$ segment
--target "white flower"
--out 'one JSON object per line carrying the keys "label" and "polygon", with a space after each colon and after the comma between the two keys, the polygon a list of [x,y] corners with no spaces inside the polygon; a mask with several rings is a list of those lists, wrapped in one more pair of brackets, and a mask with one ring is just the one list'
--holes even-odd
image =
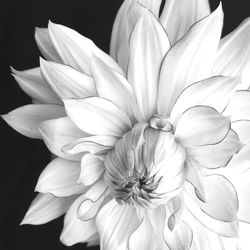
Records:
{"label": "white flower", "polygon": [[103,250],[171,249],[175,250],[238,249],[240,243],[247,250],[246,223],[250,223],[250,200],[248,196],[250,185],[249,156],[250,126],[249,58],[250,21],[246,20],[232,33],[220,41],[223,22],[223,13],[221,4],[211,15],[208,0],[166,0],[163,10],[159,17],[160,0],[125,0],[119,11],[113,28],[110,57],[95,46],[93,42],[65,26],[49,23],[48,29],[37,28],[35,36],[38,46],[46,60],[40,59],[40,68],[21,71],[13,70],[13,74],[22,89],[32,97],[34,104],[19,108],[2,117],[15,129],[28,137],[42,139],[53,154],[57,156],[43,171],[36,186],[37,195],[21,224],[43,224],[66,213],[61,239],[64,244],[71,245],[80,242],[86,242],[90,245],[100,244]]}

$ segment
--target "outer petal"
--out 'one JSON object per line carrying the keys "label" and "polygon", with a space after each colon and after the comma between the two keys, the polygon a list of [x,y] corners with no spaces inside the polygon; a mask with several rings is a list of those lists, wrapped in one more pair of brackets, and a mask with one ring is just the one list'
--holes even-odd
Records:
{"label": "outer petal", "polygon": [[193,217],[191,213],[186,209],[184,208],[182,215],[182,219],[190,226],[193,232],[193,241],[190,249],[193,250],[219,250],[224,249],[231,250],[240,249],[237,243],[238,239],[237,238],[233,238],[223,237],[215,233],[208,229]]}
{"label": "outer petal", "polygon": [[49,120],[41,123],[39,127],[39,130],[48,149],[54,154],[65,159],[79,161],[81,158],[81,154],[73,155],[71,155],[63,153],[62,148],[67,144],[73,141],[78,138],[83,137],[87,136],[86,135],[83,131],[79,130],[69,119],[70,118],[58,118],[60,119]]}
{"label": "outer petal", "polygon": [[62,197],[58,198],[50,194],[47,194],[39,193],[36,197],[32,202],[29,209],[21,223],[21,225],[24,224],[29,224],[36,225],[43,224],[55,219],[60,216],[67,212],[68,209],[73,202],[77,197],[78,196]]}
{"label": "outer petal", "polygon": [[87,154],[85,155],[84,155],[81,161],[81,170],[80,175],[78,181],[79,183],[83,183],[85,185],[90,185],[94,183],[103,173],[105,170],[105,166],[103,160],[99,159],[101,158],[97,156],[92,154]]}
{"label": "outer petal", "polygon": [[127,250],[129,237],[134,231],[138,227],[139,223],[135,208],[128,205],[119,205],[114,199],[109,202],[103,207],[98,214],[96,219],[96,223],[100,237],[100,245],[101,249],[106,250]]}
{"label": "outer petal", "polygon": [[212,145],[207,145],[195,147],[188,148],[188,155],[197,162],[198,162],[200,166],[207,168],[213,169],[214,168],[225,167],[232,158],[234,154],[238,153],[239,151],[242,147],[243,146],[237,134],[232,130],[230,130],[224,140],[216,144]]}
{"label": "outer petal", "polygon": [[61,62],[60,58],[57,52],[53,46],[53,45],[49,36],[49,33],[47,28],[40,28],[36,27],[35,32],[35,39],[38,47],[40,51],[45,58],[50,61]]}
{"label": "outer petal", "polygon": [[231,124],[232,128],[232,129],[236,131],[239,137],[242,142],[242,143],[247,144],[250,142],[250,120],[239,120],[241,121],[234,122]]}
{"label": "outer petal", "polygon": [[250,184],[249,180],[250,176],[250,145],[246,145],[230,162],[226,168],[220,169],[221,171],[218,173],[225,175],[232,183],[237,191],[239,202],[239,209],[238,216],[239,220],[241,220],[245,222],[250,223],[250,216],[249,212],[250,208],[250,201],[249,197],[250,193]]}
{"label": "outer petal", "polygon": [[81,194],[86,190],[86,186],[77,183],[78,178],[80,174],[80,162],[75,162],[66,160],[59,158],[57,158],[50,162],[47,166],[43,171],[40,176],[37,183],[35,190],[42,193],[50,193],[58,197],[64,197],[76,194]]}
{"label": "outer petal", "polygon": [[[111,40],[110,47],[110,52],[111,56],[115,59],[122,68],[126,74],[128,69],[129,53],[129,40],[132,32],[137,21],[146,10],[148,7],[154,13],[158,12],[158,10],[161,0],[141,0],[139,5],[137,0],[125,0],[121,6],[117,14],[113,27]],[[146,8],[144,8],[141,4],[143,4]]]}
{"label": "outer petal", "polygon": [[51,87],[57,94],[61,99],[78,98],[83,98],[91,96],[96,96],[96,91],[94,82],[93,78],[76,70],[69,66],[53,62],[49,62],[42,59],[40,59],[41,72],[45,80],[49,83]]}
{"label": "outer petal", "polygon": [[242,79],[247,89],[249,86],[249,81],[250,75],[249,71],[250,61],[249,56],[250,58],[250,46],[248,42],[250,38],[250,19],[248,18],[243,21],[238,28],[228,35],[221,40],[217,56],[214,67],[214,74],[220,74],[229,76],[233,76],[242,75]]}
{"label": "outer petal", "polygon": [[187,33],[191,26],[198,21],[204,17],[210,14],[210,8],[208,0],[166,0],[163,11],[161,15],[160,20],[162,24],[168,33],[172,44],[173,44]]}
{"label": "outer petal", "polygon": [[3,119],[14,129],[18,132],[28,137],[38,139],[42,139],[42,137],[39,131],[38,130],[38,125],[42,122],[51,119],[53,119],[65,116],[67,116],[63,107],[59,105],[45,104],[32,104],[34,105],[29,105],[23,106],[14,110],[7,114],[3,115],[2,116]]}
{"label": "outer petal", "polygon": [[96,86],[98,96],[109,100],[116,104],[119,108],[129,115],[130,118],[135,121],[142,120],[142,115],[139,111],[133,90],[131,86],[126,79],[126,78],[106,65],[102,60],[97,57],[93,56],[93,58],[91,70]]}
{"label": "outer petal", "polygon": [[88,136],[90,137],[86,137],[77,139],[63,147],[63,152],[70,154],[77,154],[83,152],[89,152],[93,154],[99,153],[97,154],[105,153],[109,150],[113,148],[118,139],[117,137],[111,136]]}
{"label": "outer petal", "polygon": [[88,133],[96,135],[105,135],[120,136],[130,128],[131,128],[131,123],[129,117],[123,112],[114,104],[108,100],[96,97],[91,97],[81,100],[75,100],[73,99],[64,101],[67,113],[69,116],[79,128]]}
{"label": "outer petal", "polygon": [[65,216],[64,223],[64,227],[60,237],[60,239],[64,245],[70,246],[80,242],[86,242],[91,239],[93,235],[97,234],[97,228],[96,228],[94,220],[83,221],[79,218],[78,217],[78,210],[81,204],[85,199],[85,195],[82,195],[74,202],[68,211]]}
{"label": "outer petal", "polygon": [[227,115],[231,116],[231,120],[232,122],[240,120],[250,120],[250,91],[246,90],[241,90],[243,91],[237,91],[233,97],[228,104],[223,113],[223,115]]}
{"label": "outer petal", "polygon": [[183,91],[177,99],[171,112],[170,116],[172,121],[175,121],[178,117],[180,115],[186,110],[194,106],[200,105],[209,106],[214,108],[220,112],[224,110],[230,99],[234,94],[239,87],[241,82],[239,77],[225,77],[217,76],[192,84],[185,89]]}
{"label": "outer petal", "polygon": [[69,28],[62,25],[56,24],[49,22],[48,28],[50,37],[52,41],[53,45],[58,53],[63,63],[71,66],[87,74],[90,74],[90,69],[92,54],[95,54],[108,64],[112,68],[113,68],[119,72],[121,72],[121,70],[114,60],[98,48],[95,45],[91,40],[86,38],[75,31]]}
{"label": "outer petal", "polygon": [[[147,211],[143,211],[144,215],[140,215],[140,223],[138,227],[134,231],[129,238],[128,247],[129,245],[129,250],[145,249],[146,250],[156,250],[158,242],[157,243],[157,238],[153,230],[151,222],[148,214]],[[162,233],[161,231],[163,237],[163,231],[161,227]],[[162,223],[164,221],[161,221],[161,225]]]}
{"label": "outer petal", "polygon": [[83,220],[90,220],[96,217],[97,214],[102,206],[107,203],[110,199],[110,198],[106,196],[107,194],[107,187],[105,183],[101,180],[100,180],[90,187],[88,191],[85,194],[85,200],[80,204],[78,212],[78,216]]}
{"label": "outer petal", "polygon": [[182,116],[177,120],[176,125],[175,134],[178,139],[181,143],[187,147],[211,144],[215,144],[221,141],[225,138],[228,133],[230,129],[230,122],[229,118],[223,116],[218,112],[216,110],[206,106],[197,106],[191,108],[184,112]]}
{"label": "outer petal", "polygon": [[238,200],[236,191],[234,187],[230,181],[221,175],[208,175],[203,178],[205,189],[205,201],[201,201],[198,197],[193,199],[199,204],[201,210],[209,216],[217,220],[225,222],[230,222],[238,220],[237,219],[238,205]]}
{"label": "outer petal", "polygon": [[135,92],[138,104],[140,109],[147,119],[151,116],[156,113],[157,88],[158,84],[159,72],[160,68],[163,58],[170,47],[169,41],[166,32],[154,16],[147,10],[138,21],[135,26],[130,39],[130,54],[128,72],[128,80],[132,85]]}
{"label": "outer petal", "polygon": [[62,104],[61,100],[59,98],[53,91],[50,86],[46,83],[42,77],[40,72],[40,68],[35,68],[23,71],[19,71],[15,70],[12,68],[13,75],[15,79],[18,83],[22,90],[27,94],[33,99],[38,102],[42,103],[61,104]]}
{"label": "outer petal", "polygon": [[186,222],[182,221],[180,221],[177,227],[169,234],[165,234],[165,239],[170,249],[174,249],[189,250],[192,244],[193,240],[193,233],[191,228]]}
{"label": "outer petal", "polygon": [[185,204],[188,210],[193,216],[195,218],[207,228],[219,235],[227,237],[238,237],[238,226],[236,221],[228,222],[220,221],[212,218],[202,211],[195,201],[193,201],[191,197],[188,196],[190,195],[185,194]]}
{"label": "outer petal", "polygon": [[158,94],[158,112],[161,114],[169,114],[177,97],[183,89],[193,83],[207,78],[211,76],[211,72],[220,38],[223,21],[223,14],[221,4],[217,10],[207,17],[196,23],[190,30],[183,39],[178,41],[167,54],[162,64],[160,74]]}

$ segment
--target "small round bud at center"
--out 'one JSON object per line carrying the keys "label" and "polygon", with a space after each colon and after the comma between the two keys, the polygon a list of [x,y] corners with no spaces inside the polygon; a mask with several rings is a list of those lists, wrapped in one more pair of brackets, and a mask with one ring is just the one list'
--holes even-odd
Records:
{"label": "small round bud at center", "polygon": [[168,116],[160,115],[155,115],[153,116],[152,116],[149,122],[151,127],[155,129],[161,130],[165,132],[171,132],[173,129],[173,125],[172,125]]}

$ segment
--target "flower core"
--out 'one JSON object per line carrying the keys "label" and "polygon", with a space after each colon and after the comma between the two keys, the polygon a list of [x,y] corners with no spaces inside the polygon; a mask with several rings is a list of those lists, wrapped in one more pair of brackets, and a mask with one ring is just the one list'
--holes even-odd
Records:
{"label": "flower core", "polygon": [[106,182],[110,189],[113,196],[118,202],[152,208],[165,203],[180,191],[184,178],[184,169],[185,151],[180,145],[176,143],[174,136],[171,132],[172,126],[167,117],[157,115],[152,117],[149,123],[138,123],[119,140],[112,151],[109,152],[106,158],[105,163],[106,168],[105,177]]}

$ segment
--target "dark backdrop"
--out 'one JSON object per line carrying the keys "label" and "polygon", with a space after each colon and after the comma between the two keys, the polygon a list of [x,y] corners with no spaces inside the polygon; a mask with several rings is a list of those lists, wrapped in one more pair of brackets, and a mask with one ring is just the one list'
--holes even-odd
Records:
{"label": "dark backdrop", "polygon": [[[25,95],[15,82],[10,73],[9,65],[20,70],[38,66],[39,53],[33,38],[35,26],[45,27],[50,18],[53,22],[64,24],[76,30],[93,40],[104,51],[108,52],[110,36],[113,20],[122,0],[0,0],[0,79],[0,114],[6,113],[20,106],[30,103],[29,97]],[[42,250],[85,249],[85,245],[79,244],[69,248],[65,247],[58,241],[64,218],[60,218],[43,226],[18,226],[35,195],[34,189],[38,176],[49,161],[49,153],[41,141],[29,139],[19,134],[13,130],[0,119],[0,243],[0,250]],[[247,5],[249,0],[222,0],[225,14],[224,35],[231,31],[245,18],[250,15],[250,9]],[[218,5],[219,0],[211,0],[212,10]]]}

